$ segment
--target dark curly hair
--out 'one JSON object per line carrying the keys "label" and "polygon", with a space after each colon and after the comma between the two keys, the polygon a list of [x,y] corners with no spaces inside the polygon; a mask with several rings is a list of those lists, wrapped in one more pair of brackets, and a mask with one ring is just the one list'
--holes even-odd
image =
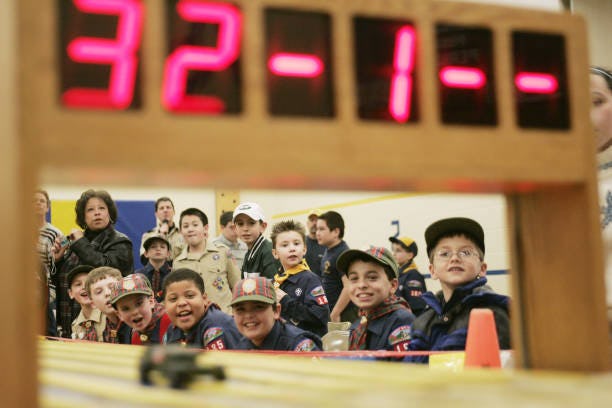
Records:
{"label": "dark curly hair", "polygon": [[100,198],[107,206],[111,224],[115,224],[118,216],[118,211],[115,203],[108,192],[105,190],[97,190],[89,189],[81,194],[80,198],[77,201],[75,206],[76,222],[82,229],[86,229],[87,227],[85,220],[85,208],[90,198]]}

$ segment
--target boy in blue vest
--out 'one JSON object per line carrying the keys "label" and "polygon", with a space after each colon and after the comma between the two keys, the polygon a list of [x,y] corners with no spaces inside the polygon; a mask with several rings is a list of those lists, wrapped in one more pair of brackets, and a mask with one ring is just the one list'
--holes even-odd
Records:
{"label": "boy in blue vest", "polygon": [[408,237],[388,237],[391,243],[393,256],[398,265],[398,288],[396,295],[405,299],[409,305],[414,315],[419,316],[425,308],[425,303],[421,298],[422,294],[427,291],[424,278],[418,270],[414,259],[418,253],[418,248],[415,241]]}
{"label": "boy in blue vest", "polygon": [[316,335],[286,323],[280,318],[281,312],[281,305],[277,303],[275,291],[272,282],[263,277],[249,278],[239,281],[233,292],[233,299],[231,303],[237,328],[244,337],[238,345],[237,349],[248,350],[310,351],[321,350],[321,339]]}
{"label": "boy in blue vest", "polygon": [[304,261],[304,256],[307,250],[305,243],[305,228],[298,222],[290,220],[277,223],[273,228],[271,236],[274,257],[280,261],[283,270],[274,276],[274,286],[276,290],[277,300],[281,306],[281,317],[300,328],[322,336],[327,333],[327,325],[330,313],[328,303],[320,278],[312,272]]}
{"label": "boy in blue vest", "polygon": [[345,274],[347,278],[349,295],[351,300],[359,309],[360,318],[353,323],[351,327],[349,350],[383,350],[406,351],[410,342],[410,326],[414,318],[405,300],[395,295],[398,284],[398,267],[390,251],[386,248],[373,246],[366,250],[351,249],[344,252],[338,257],[337,264],[338,270]]}
{"label": "boy in blue vest", "polygon": [[214,350],[235,349],[241,337],[231,316],[221,311],[219,307],[208,299],[205,291],[204,282],[200,274],[190,269],[180,268],[168,275],[163,284],[164,300],[166,311],[172,322],[165,335],[164,344],[171,344],[176,343],[186,346],[204,349]]}
{"label": "boy in blue vest", "polygon": [[150,284],[145,276],[141,274],[130,274],[114,284],[112,288],[110,302],[117,312],[122,321],[132,328],[131,344],[138,345],[160,344],[167,329],[170,323],[170,319],[165,312],[163,305],[156,302]]}
{"label": "boy in blue vest", "polygon": [[[450,350],[465,350],[470,311],[475,308],[484,308],[491,309],[494,315],[500,348],[507,350],[510,346],[509,319],[509,298],[495,293],[487,284],[486,276],[487,265],[484,261],[485,246],[484,232],[480,224],[470,218],[448,218],[434,222],[425,230],[425,237],[430,264],[429,268],[432,278],[439,280],[442,290],[435,294],[428,292],[422,296],[428,307],[414,322],[412,329],[412,340],[409,346],[409,351]],[[428,362],[428,356],[406,357],[405,361],[414,362]]]}

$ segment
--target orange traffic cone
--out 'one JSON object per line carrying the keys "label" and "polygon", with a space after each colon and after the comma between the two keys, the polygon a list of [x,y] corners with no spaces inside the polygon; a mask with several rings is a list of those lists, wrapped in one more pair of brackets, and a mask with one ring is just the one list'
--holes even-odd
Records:
{"label": "orange traffic cone", "polygon": [[465,367],[501,367],[499,343],[495,323],[493,312],[489,309],[473,309],[470,314],[465,353]]}

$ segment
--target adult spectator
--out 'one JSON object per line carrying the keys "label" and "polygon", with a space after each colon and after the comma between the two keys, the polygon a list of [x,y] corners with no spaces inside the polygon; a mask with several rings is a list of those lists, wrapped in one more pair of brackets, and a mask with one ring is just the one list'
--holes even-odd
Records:
{"label": "adult spectator", "polygon": [[169,261],[171,261],[180,254],[185,246],[184,240],[179,228],[174,222],[175,210],[172,200],[168,197],[161,197],[156,200],[155,206],[156,226],[144,233],[141,238],[140,259],[143,266],[148,262],[144,255],[145,249],[142,244],[149,238],[153,236],[162,236],[170,243],[171,249],[169,257]]}

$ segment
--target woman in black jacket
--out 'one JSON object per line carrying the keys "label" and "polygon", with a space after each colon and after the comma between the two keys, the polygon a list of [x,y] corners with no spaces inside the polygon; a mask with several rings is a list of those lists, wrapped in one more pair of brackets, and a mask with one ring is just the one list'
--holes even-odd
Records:
{"label": "woman in black jacket", "polygon": [[67,292],[68,288],[66,278],[69,271],[80,265],[89,265],[93,267],[108,266],[119,269],[124,276],[133,272],[133,266],[132,243],[126,235],[115,230],[114,225],[117,219],[117,208],[113,200],[107,191],[90,189],[82,193],[75,206],[76,222],[83,230],[74,228],[69,235],[70,242],[69,246],[62,246],[58,239],[55,245],[55,257],[58,269],[56,276],[57,293],[58,333],[61,328],[61,337],[70,337],[70,329],[71,323],[78,314],[80,307],[77,303],[70,300]]}

